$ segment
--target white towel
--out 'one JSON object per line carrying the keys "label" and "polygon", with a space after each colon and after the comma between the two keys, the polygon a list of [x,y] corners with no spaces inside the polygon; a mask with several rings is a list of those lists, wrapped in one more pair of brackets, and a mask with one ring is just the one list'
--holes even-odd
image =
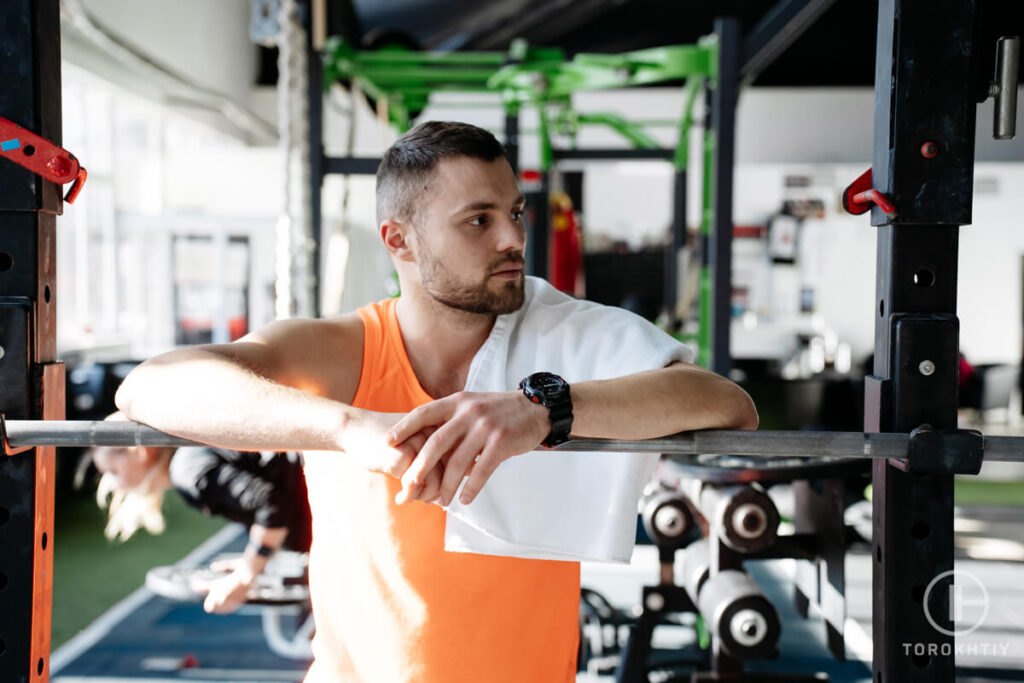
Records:
{"label": "white towel", "polygon": [[[539,451],[517,456],[501,463],[472,504],[464,506],[455,498],[447,510],[445,550],[539,559],[628,562],[633,548],[638,499],[657,462],[658,454]],[[519,381],[533,372],[548,371],[562,376],[568,383],[619,377],[661,367],[678,360],[692,361],[691,350],[637,315],[625,310],[571,298],[541,279],[527,277],[524,305],[516,312],[498,317],[489,337],[472,361],[465,389],[469,391],[504,391],[517,389]]]}

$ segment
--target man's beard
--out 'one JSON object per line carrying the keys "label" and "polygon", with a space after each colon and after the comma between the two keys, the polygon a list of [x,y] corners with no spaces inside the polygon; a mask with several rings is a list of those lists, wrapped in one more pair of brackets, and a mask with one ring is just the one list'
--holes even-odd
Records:
{"label": "man's beard", "polygon": [[[522,276],[510,281],[500,281],[497,288],[491,287],[491,278],[489,274],[476,286],[459,285],[449,272],[445,270],[439,259],[428,256],[422,263],[421,282],[427,294],[436,301],[453,309],[476,314],[488,314],[501,315],[517,311],[524,302],[524,280]],[[488,267],[487,272],[491,273],[503,266],[522,264],[522,256],[518,255],[508,259],[504,259]]]}

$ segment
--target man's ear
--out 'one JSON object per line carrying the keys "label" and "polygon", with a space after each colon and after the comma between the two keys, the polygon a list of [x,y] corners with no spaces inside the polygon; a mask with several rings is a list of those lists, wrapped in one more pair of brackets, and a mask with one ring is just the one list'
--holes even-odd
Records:
{"label": "man's ear", "polygon": [[391,219],[387,219],[381,223],[379,228],[382,241],[389,253],[399,259],[407,261],[414,261],[413,247],[410,241],[410,228],[408,224]]}

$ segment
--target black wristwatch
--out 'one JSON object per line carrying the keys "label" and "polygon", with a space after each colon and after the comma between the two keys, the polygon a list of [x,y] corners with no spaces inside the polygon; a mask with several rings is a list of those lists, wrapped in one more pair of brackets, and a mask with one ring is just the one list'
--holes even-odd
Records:
{"label": "black wristwatch", "polygon": [[565,442],[569,440],[573,419],[572,404],[569,384],[560,376],[547,372],[537,372],[523,379],[519,385],[527,398],[533,402],[545,406],[548,411],[551,427],[551,431],[541,444],[545,446],[552,447]]}
{"label": "black wristwatch", "polygon": [[276,553],[277,549],[250,541],[247,545],[247,549],[249,550],[259,557],[269,558]]}

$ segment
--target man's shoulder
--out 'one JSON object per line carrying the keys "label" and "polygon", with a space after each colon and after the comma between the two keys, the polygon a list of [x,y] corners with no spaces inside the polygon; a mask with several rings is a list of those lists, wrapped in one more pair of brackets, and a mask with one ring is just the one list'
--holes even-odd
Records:
{"label": "man's shoulder", "polygon": [[518,338],[544,339],[546,343],[575,352],[587,350],[593,353],[584,355],[606,355],[611,357],[623,352],[626,356],[646,355],[665,357],[665,364],[671,360],[689,360],[693,357],[687,348],[652,322],[627,309],[576,298],[560,291],[540,278],[530,278],[527,298],[522,313],[511,333]]}
{"label": "man's shoulder", "polygon": [[263,347],[258,356],[257,367],[275,380],[283,384],[342,400],[347,396],[349,401],[359,378],[363,347],[363,326],[358,314],[353,313],[326,319],[291,319],[274,322],[243,339]]}
{"label": "man's shoulder", "polygon": [[211,345],[196,347],[228,358],[277,381],[281,381],[280,376],[293,374],[297,371],[307,370],[326,360],[337,361],[346,359],[357,361],[361,358],[363,339],[363,325],[357,314],[353,313],[327,319],[309,319],[297,318],[274,321],[229,344]]}
{"label": "man's shoulder", "polygon": [[522,310],[523,315],[553,315],[563,318],[573,315],[590,314],[585,317],[608,315],[630,314],[625,309],[606,305],[585,299],[577,298],[559,290],[544,279],[532,276],[527,278],[526,296]]}
{"label": "man's shoulder", "polygon": [[310,342],[318,341],[322,344],[326,342],[338,342],[361,343],[363,332],[363,324],[356,311],[345,314],[323,319],[298,318],[275,321],[249,336],[247,340],[285,347],[298,346],[304,347]]}
{"label": "man's shoulder", "polygon": [[351,336],[354,335],[361,338],[363,333],[363,323],[361,318],[357,311],[352,311],[347,313],[327,318],[309,320],[310,324],[309,331],[316,333]]}

